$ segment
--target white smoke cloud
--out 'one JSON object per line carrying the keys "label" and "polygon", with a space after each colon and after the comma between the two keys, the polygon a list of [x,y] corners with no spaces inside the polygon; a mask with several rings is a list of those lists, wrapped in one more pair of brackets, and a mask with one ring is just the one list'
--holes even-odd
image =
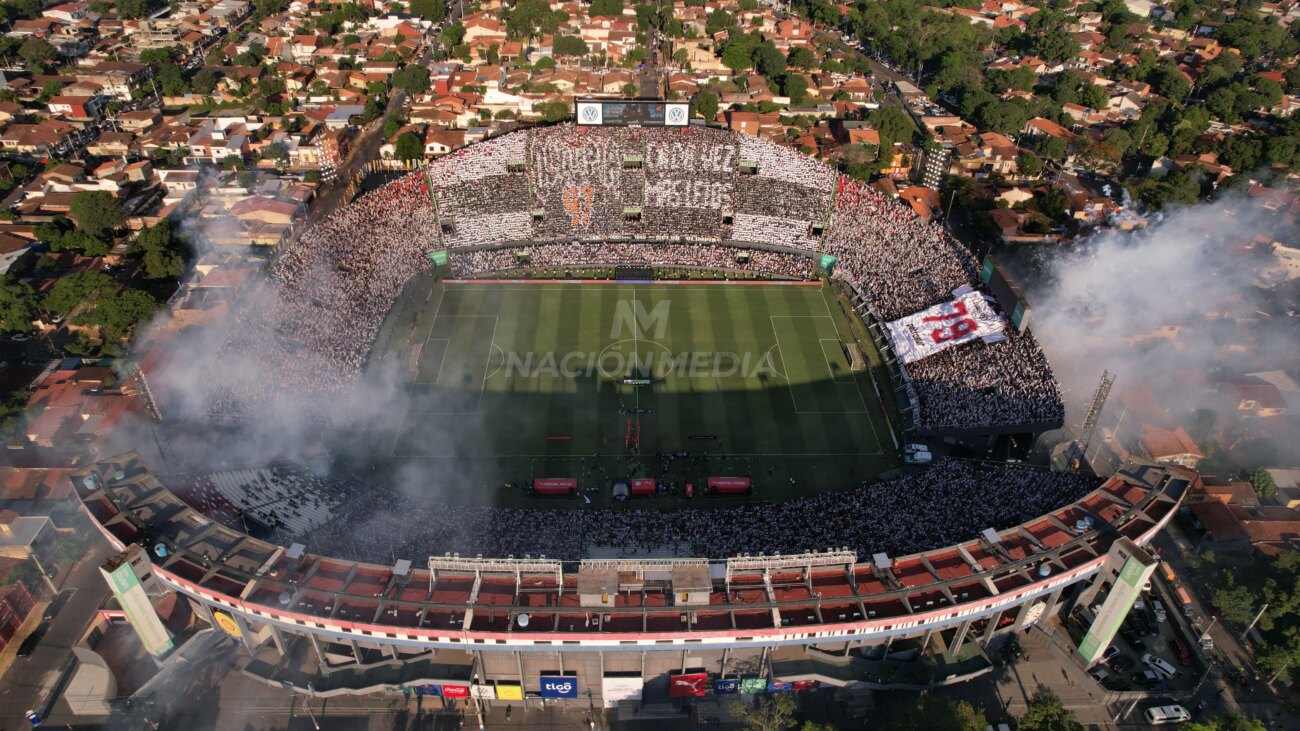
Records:
{"label": "white smoke cloud", "polygon": [[1068,426],[1078,427],[1104,368],[1118,376],[1108,407],[1110,419],[1123,395],[1145,387],[1169,414],[1163,426],[1170,428],[1184,422],[1193,409],[1216,409],[1220,426],[1236,418],[1216,394],[1218,383],[1250,372],[1293,367],[1298,350],[1294,333],[1270,326],[1262,289],[1257,286],[1259,271],[1270,262],[1266,247],[1250,247],[1257,237],[1273,241],[1276,218],[1245,198],[1232,196],[1211,204],[1180,209],[1158,219],[1145,231],[1125,232],[1111,230],[1091,237],[1066,250],[1040,252],[1034,263],[1040,274],[1025,277],[1033,311],[1032,328],[1049,357],[1066,394]]}

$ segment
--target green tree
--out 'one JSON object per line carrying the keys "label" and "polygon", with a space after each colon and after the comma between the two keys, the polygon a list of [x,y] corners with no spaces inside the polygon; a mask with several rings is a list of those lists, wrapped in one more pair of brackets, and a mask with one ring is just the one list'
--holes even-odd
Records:
{"label": "green tree", "polygon": [[134,289],[127,289],[96,300],[90,310],[79,314],[75,320],[80,324],[99,326],[106,340],[119,340],[139,323],[149,318],[157,308],[158,302],[153,296],[146,292]]}
{"label": "green tree", "polygon": [[589,14],[593,17],[616,17],[622,15],[624,9],[623,0],[593,0],[589,8]]}
{"label": "green tree", "polygon": [[1173,101],[1182,101],[1190,91],[1192,85],[1173,61],[1163,61],[1146,81],[1160,94]]}
{"label": "green tree", "polygon": [[1107,108],[1109,101],[1109,97],[1104,89],[1098,85],[1089,83],[1084,86],[1081,95],[1081,103],[1086,107],[1096,110],[1103,110]]}
{"label": "green tree", "polygon": [[0,330],[7,332],[24,332],[30,329],[37,301],[36,293],[28,283],[17,281],[0,282]]}
{"label": "green tree", "polygon": [[1063,706],[1059,698],[1046,693],[1041,693],[1029,702],[1026,714],[1020,718],[1017,727],[1020,731],[1083,731],[1083,726],[1075,719],[1074,714]]}
{"label": "green tree", "polygon": [[1039,157],[1031,151],[1027,150],[1021,150],[1018,160],[1018,168],[1020,173],[1026,177],[1035,178],[1041,174],[1042,170],[1042,163]]}
{"label": "green tree", "polygon": [[899,107],[891,105],[885,105],[874,111],[869,116],[870,124],[880,133],[883,149],[886,139],[891,143],[896,142],[911,142],[916,132],[916,127],[910,116]]}
{"label": "green tree", "polygon": [[976,124],[980,127],[1001,133],[1005,135],[1015,134],[1024,127],[1027,120],[1024,108],[1019,104],[1009,101],[994,100],[978,108],[975,115]]}
{"label": "green tree", "polygon": [[775,693],[756,697],[752,705],[741,701],[734,701],[729,708],[733,716],[741,720],[748,731],[785,731],[794,726],[797,705],[792,693]]}
{"label": "green tree", "polygon": [[70,274],[57,280],[44,295],[42,306],[46,309],[61,314],[66,315],[84,301],[100,296],[117,286],[110,276],[98,271],[91,270]]}
{"label": "green tree", "polygon": [[787,65],[793,67],[804,69],[810,69],[816,65],[816,58],[812,51],[805,47],[801,46],[796,46],[790,52],[787,57]]}
{"label": "green tree", "polygon": [[48,103],[50,99],[59,94],[66,85],[64,82],[52,81],[46,82],[42,85],[40,94],[37,98],[38,104],[44,104]]}
{"label": "green tree", "polygon": [[556,37],[553,43],[553,53],[558,56],[570,56],[577,57],[586,56],[589,52],[589,47],[581,37],[572,35],[563,35]]}
{"label": "green tree", "polygon": [[730,45],[724,51],[722,57],[722,63],[735,72],[739,72],[749,68],[752,63],[750,52],[749,50],[739,45]]}
{"label": "green tree", "polygon": [[735,23],[735,19],[730,13],[723,9],[718,9],[708,15],[706,23],[706,34],[712,36],[721,31],[731,28]]}
{"label": "green tree", "polygon": [[157,73],[157,80],[163,96],[179,96],[189,93],[190,89],[189,84],[185,79],[181,70],[175,63],[169,61],[160,66]]}
{"label": "green tree", "polygon": [[279,164],[287,163],[289,159],[289,152],[283,143],[275,142],[263,147],[259,154],[261,159],[272,160]]}
{"label": "green tree", "polygon": [[912,702],[900,704],[899,710],[902,717],[895,723],[887,727],[891,731],[911,731],[915,729],[925,729],[929,731],[984,731],[988,725],[982,711],[965,701],[959,702],[940,694],[929,692],[924,692],[912,697]]}
{"label": "green tree", "polygon": [[179,277],[185,270],[185,259],[180,250],[180,243],[175,237],[170,221],[164,220],[153,226],[142,229],[135,242],[136,247],[142,252],[145,275],[147,279],[167,279]]}
{"label": "green tree", "polygon": [[18,55],[34,70],[39,73],[43,71],[48,63],[55,58],[56,52],[52,45],[43,39],[33,36],[27,39],[17,51]]}
{"label": "green tree", "polygon": [[424,154],[424,147],[423,143],[418,136],[411,132],[405,132],[398,137],[395,144],[395,154],[398,159],[403,160],[415,160],[422,159]]}
{"label": "green tree", "polygon": [[83,191],[74,194],[70,203],[70,211],[80,230],[90,235],[95,236],[112,231],[121,225],[126,220],[120,202],[106,191]]}
{"label": "green tree", "polygon": [[408,5],[411,13],[416,15],[423,19],[436,23],[440,23],[445,19],[446,13],[446,6],[443,0],[410,0]]}
{"label": "green tree", "polygon": [[776,47],[774,43],[768,41],[762,43],[756,47],[752,56],[752,61],[756,70],[769,79],[774,79],[783,75],[786,70],[786,61],[784,56]]}
{"label": "green tree", "polygon": [[1236,478],[1248,481],[1252,486],[1260,499],[1266,501],[1270,500],[1275,496],[1277,488],[1274,478],[1267,470],[1261,467],[1249,467],[1237,473]]}
{"label": "green tree", "polygon": [[125,19],[136,19],[143,18],[146,14],[148,10],[146,0],[115,0],[114,5],[118,16]]}
{"label": "green tree", "polygon": [[385,138],[392,138],[400,129],[403,125],[403,120],[395,113],[390,113],[385,118],[383,126],[383,133]]}
{"label": "green tree", "polygon": [[562,121],[570,118],[572,113],[572,105],[562,100],[556,99],[556,100],[535,104],[533,107],[534,112],[540,116],[544,121],[550,123]]}
{"label": "green tree", "polygon": [[1185,731],[1266,731],[1267,727],[1259,719],[1251,719],[1230,714],[1202,722],[1189,723],[1181,727]]}
{"label": "green tree", "polygon": [[1046,158],[1058,162],[1064,161],[1068,153],[1068,146],[1065,140],[1061,138],[1053,136],[1046,136],[1042,140],[1039,146],[1039,152]]}
{"label": "green tree", "polygon": [[693,112],[707,123],[713,123],[717,116],[719,109],[719,100],[716,94],[710,91],[702,91],[697,93],[693,101]]}
{"label": "green tree", "polygon": [[808,80],[801,75],[791,73],[784,76],[782,82],[782,93],[790,99],[792,105],[799,105],[808,91]]}
{"label": "green tree", "polygon": [[443,29],[438,37],[443,45],[452,47],[459,46],[463,41],[465,33],[465,28],[461,23],[457,22]]}
{"label": "green tree", "polygon": [[191,78],[191,87],[194,92],[203,95],[211,95],[215,90],[217,81],[217,77],[211,70],[205,69],[201,69]]}
{"label": "green tree", "polygon": [[404,67],[395,72],[392,76],[392,83],[394,87],[404,90],[409,94],[424,94],[430,87],[429,74],[428,69],[421,65],[412,64]]}

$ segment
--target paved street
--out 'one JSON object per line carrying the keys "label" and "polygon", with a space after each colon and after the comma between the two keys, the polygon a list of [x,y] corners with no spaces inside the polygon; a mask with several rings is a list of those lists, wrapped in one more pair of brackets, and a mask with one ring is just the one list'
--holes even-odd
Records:
{"label": "paved street", "polygon": [[22,714],[33,706],[42,689],[53,683],[67,662],[71,648],[86,628],[109,592],[97,567],[113,552],[108,544],[96,533],[89,551],[67,576],[63,586],[77,589],[55,619],[51,620],[49,630],[30,657],[17,659],[0,681],[0,731],[28,728]]}

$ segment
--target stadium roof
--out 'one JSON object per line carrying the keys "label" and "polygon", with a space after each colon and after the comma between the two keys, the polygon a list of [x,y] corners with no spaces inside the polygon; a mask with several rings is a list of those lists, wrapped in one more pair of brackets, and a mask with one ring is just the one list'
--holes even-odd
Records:
{"label": "stadium roof", "polygon": [[[415,570],[407,576],[395,576],[391,566],[365,564],[304,553],[295,560],[282,548],[223,526],[187,506],[147,471],[133,452],[87,466],[72,477],[87,510],[116,545],[164,543],[168,556],[154,565],[158,575],[172,586],[242,612],[304,626],[431,642],[542,641],[615,634],[642,642],[677,636],[752,639],[785,634],[800,626],[841,635],[891,629],[897,621],[940,621],[995,607],[1097,569],[1113,542],[1123,537],[1145,543],[1172,514],[1196,473],[1140,464],[1128,466],[1082,500],[999,533],[996,545],[982,539],[893,560],[888,568],[863,562],[850,566],[738,570],[725,580],[713,575],[711,589],[699,604],[683,606],[672,586],[646,572],[639,589],[584,596],[578,572],[522,574]],[[1074,527],[1085,515],[1094,518],[1093,526],[1080,534]],[[529,614],[527,631],[514,625],[519,613]]]}

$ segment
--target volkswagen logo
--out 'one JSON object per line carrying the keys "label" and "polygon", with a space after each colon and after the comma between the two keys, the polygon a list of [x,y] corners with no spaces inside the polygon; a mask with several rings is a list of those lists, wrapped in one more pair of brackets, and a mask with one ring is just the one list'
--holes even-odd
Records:
{"label": "volkswagen logo", "polygon": [[684,118],[684,112],[683,108],[679,106],[676,106],[669,109],[669,119],[673,122],[681,122]]}
{"label": "volkswagen logo", "polygon": [[582,115],[585,120],[593,121],[597,118],[598,112],[597,108],[593,105],[588,105],[583,108]]}

